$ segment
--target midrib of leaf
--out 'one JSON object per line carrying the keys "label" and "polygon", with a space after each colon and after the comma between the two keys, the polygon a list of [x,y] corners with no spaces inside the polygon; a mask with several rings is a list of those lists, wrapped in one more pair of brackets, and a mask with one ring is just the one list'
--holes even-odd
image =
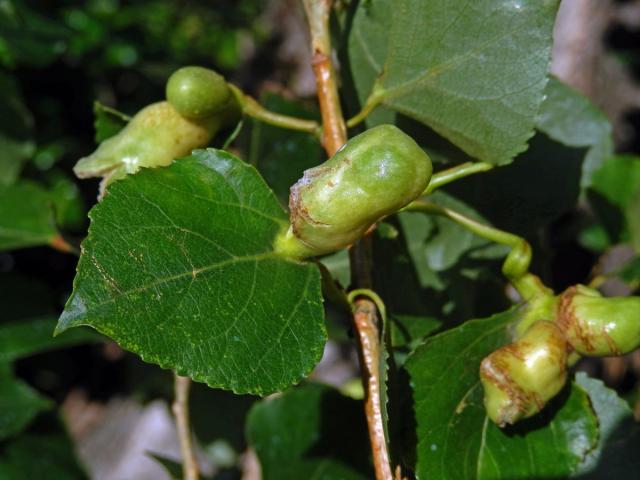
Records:
{"label": "midrib of leaf", "polygon": [[[266,252],[260,254],[244,256],[235,256],[231,258],[205,266],[194,268],[190,271],[186,271],[172,275],[158,278],[154,281],[144,286],[134,288],[123,292],[119,291],[117,295],[113,296],[108,300],[95,305],[94,308],[98,308],[105,305],[113,302],[134,293],[140,293],[159,285],[191,276],[194,281],[200,273],[206,273],[216,269],[220,269],[226,266],[246,262],[257,262],[261,260],[272,258],[283,258],[274,252]],[[100,272],[99,264],[95,259],[95,257],[91,256],[92,261],[96,267]],[[113,285],[117,290],[117,285],[110,281],[108,282]]]}

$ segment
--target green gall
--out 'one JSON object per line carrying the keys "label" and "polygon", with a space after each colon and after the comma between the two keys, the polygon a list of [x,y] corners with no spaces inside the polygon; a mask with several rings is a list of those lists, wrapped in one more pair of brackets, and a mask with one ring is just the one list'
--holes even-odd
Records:
{"label": "green gall", "polygon": [[330,159],[320,166],[305,171],[303,177],[292,187],[289,201],[291,228],[276,241],[276,250],[291,256],[307,256],[324,254],[349,246],[365,234],[369,228],[384,217],[395,212],[421,195],[428,184],[432,173],[432,165],[428,156],[413,139],[393,125],[382,125],[371,129],[351,139]]}
{"label": "green gall", "polygon": [[548,401],[560,392],[567,379],[568,345],[562,333],[556,324],[545,320],[539,320],[530,327],[520,339],[493,352],[482,361],[480,369],[480,376],[484,391],[484,403],[487,414],[492,421],[501,427],[531,416],[541,411]]}
{"label": "green gall", "polygon": [[640,346],[640,297],[619,297],[605,298],[597,291],[582,285],[578,285],[568,289],[560,295],[558,305],[557,322],[571,346],[579,353],[586,356],[608,356],[625,354],[634,350]]}
{"label": "green gall", "polygon": [[167,102],[159,102],[146,107],[136,114],[118,134],[103,141],[94,153],[79,160],[73,169],[78,178],[96,177],[100,176],[105,178],[107,184],[124,176],[134,173],[143,167],[156,167],[169,165],[174,159],[190,154],[192,150],[207,145],[220,127],[220,119],[213,117],[200,120],[190,120],[183,117]]}
{"label": "green gall", "polygon": [[166,99],[182,116],[193,119],[201,119],[222,112],[237,102],[224,77],[212,70],[197,66],[187,66],[175,71],[170,77],[166,86]]}

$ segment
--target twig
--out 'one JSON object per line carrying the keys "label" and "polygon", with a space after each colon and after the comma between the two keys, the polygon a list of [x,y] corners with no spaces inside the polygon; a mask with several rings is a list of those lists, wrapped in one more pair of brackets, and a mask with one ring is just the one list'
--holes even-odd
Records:
{"label": "twig", "polygon": [[[393,480],[384,432],[380,397],[381,387],[379,366],[380,350],[380,339],[376,322],[375,305],[372,301],[365,298],[360,298],[355,301],[354,310],[354,325],[358,335],[362,375],[366,393],[365,409],[373,455],[376,480]],[[313,58],[312,64],[316,79],[323,130],[323,145],[329,157],[333,156],[338,149],[346,143],[346,128],[340,105],[334,68],[331,58],[331,47],[328,23],[332,0],[303,0],[310,28]],[[350,260],[352,271],[355,276],[354,286],[368,289],[371,285],[370,265],[371,261],[370,249],[366,247],[368,241],[366,237],[354,245],[350,252]]]}
{"label": "twig", "polygon": [[390,466],[390,461],[386,443],[383,421],[381,391],[385,386],[381,385],[380,356],[380,334],[377,324],[376,310],[373,302],[366,300],[358,300],[354,307],[354,322],[359,341],[359,352],[362,378],[365,389],[365,410],[373,456],[374,468],[377,480],[392,480],[393,478]]}
{"label": "twig", "polygon": [[346,128],[342,114],[333,64],[331,57],[331,48],[328,24],[332,0],[303,0],[310,28],[312,53],[312,66],[316,77],[317,93],[322,117],[323,131],[323,146],[330,157],[346,142]]}
{"label": "twig", "polygon": [[183,474],[184,480],[198,480],[199,476],[199,470],[193,447],[191,433],[189,425],[189,393],[191,382],[190,378],[180,376],[175,373],[175,381],[174,385],[175,399],[172,408],[176,421],[183,462]]}

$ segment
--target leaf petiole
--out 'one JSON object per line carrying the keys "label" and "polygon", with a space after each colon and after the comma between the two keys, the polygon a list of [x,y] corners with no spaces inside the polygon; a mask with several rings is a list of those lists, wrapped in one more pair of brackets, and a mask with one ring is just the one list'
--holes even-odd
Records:
{"label": "leaf petiole", "polygon": [[316,121],[289,116],[277,113],[266,109],[256,100],[243,92],[236,86],[229,84],[230,88],[241,107],[244,114],[263,122],[271,125],[287,129],[304,132],[312,134],[318,138],[321,138],[322,132],[322,128]]}
{"label": "leaf petiole", "polygon": [[440,172],[435,173],[432,177],[423,195],[428,195],[432,193],[437,189],[445,185],[470,175],[488,171],[494,168],[494,165],[486,162],[467,162]]}
{"label": "leaf petiole", "polygon": [[529,268],[532,256],[531,246],[524,238],[479,222],[451,209],[443,207],[431,202],[419,199],[412,202],[402,210],[419,212],[446,217],[475,234],[490,241],[510,247],[511,249],[502,267],[502,272],[516,288],[525,301],[529,300],[538,295],[548,296],[554,293],[545,286],[537,276],[529,273]]}

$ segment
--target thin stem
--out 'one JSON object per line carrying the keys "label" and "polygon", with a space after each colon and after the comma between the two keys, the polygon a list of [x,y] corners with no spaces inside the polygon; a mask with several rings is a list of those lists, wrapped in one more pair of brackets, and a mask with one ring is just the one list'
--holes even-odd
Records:
{"label": "thin stem", "polygon": [[[375,303],[366,298],[360,298],[355,301],[353,320],[358,337],[363,382],[367,395],[365,410],[374,460],[376,480],[393,480],[384,431],[380,398],[381,386],[379,366],[380,350],[380,340],[376,323]],[[331,58],[331,47],[328,21],[332,4],[332,0],[303,0],[310,28],[313,58],[312,64],[316,79],[323,131],[323,145],[329,157],[333,156],[339,148],[346,143],[346,128],[340,105],[334,68]],[[365,237],[354,245],[350,251],[350,260],[355,287],[368,288],[372,284],[370,271],[371,257],[369,246],[370,239]]]}
{"label": "thin stem", "polygon": [[531,262],[532,252],[529,243],[523,238],[518,236],[476,221],[460,213],[424,200],[419,199],[412,202],[402,210],[407,211],[415,211],[442,216],[451,220],[477,235],[488,240],[510,247],[511,249],[503,265],[502,270],[504,274],[511,282],[519,292],[525,301],[539,295],[550,296],[553,292],[544,285],[537,276],[530,274],[528,270]]}
{"label": "thin stem", "polygon": [[423,195],[427,195],[444,185],[448,184],[457,180],[473,174],[489,171],[494,168],[494,165],[483,162],[467,162],[434,174],[423,194]]}
{"label": "thin stem", "polygon": [[191,382],[190,378],[180,376],[175,373],[175,381],[174,385],[175,399],[172,408],[176,421],[183,462],[183,474],[184,480],[198,480],[199,476],[199,470],[193,447],[191,433],[189,423],[189,393]]}
{"label": "thin stem", "polygon": [[525,240],[518,236],[481,223],[453,210],[425,200],[414,200],[402,210],[409,211],[415,211],[442,216],[450,219],[469,230],[477,235],[494,242],[514,248],[520,245]]}
{"label": "thin stem", "polygon": [[230,87],[242,109],[243,113],[262,122],[275,126],[287,129],[309,133],[319,137],[321,133],[320,125],[316,121],[289,116],[270,111],[266,109],[257,101],[233,85],[229,84]]}
{"label": "thin stem", "polygon": [[382,98],[379,92],[374,89],[374,90],[365,103],[361,110],[355,115],[346,122],[346,127],[351,128],[357,125],[366,119],[371,112],[380,104]]}

